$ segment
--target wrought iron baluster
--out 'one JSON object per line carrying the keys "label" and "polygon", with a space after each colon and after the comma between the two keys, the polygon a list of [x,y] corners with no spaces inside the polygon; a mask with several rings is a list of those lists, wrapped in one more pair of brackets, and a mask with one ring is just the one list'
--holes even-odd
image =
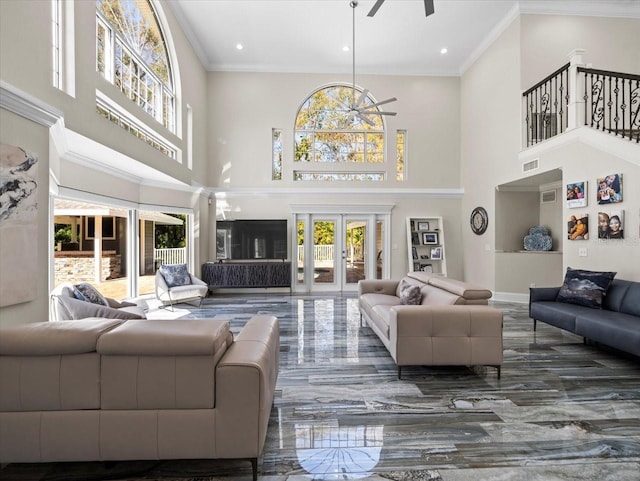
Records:
{"label": "wrought iron baluster", "polygon": [[[619,79],[617,76],[615,79],[614,95],[615,93],[615,115],[614,119],[615,123],[615,129],[616,137],[620,132],[618,127],[619,121],[619,91],[620,93],[619,84]],[[624,139],[624,132],[620,133]]]}
{"label": "wrought iron baluster", "polygon": [[[620,107],[621,111],[622,119],[622,126],[623,136],[624,138],[626,132],[625,123],[626,118],[625,113],[626,113],[625,92],[625,82],[623,78],[622,83],[622,103]],[[631,134],[630,132],[630,136],[631,138]]]}
{"label": "wrought iron baluster", "polygon": [[[629,138],[633,141],[633,130],[635,129],[636,132],[635,137],[636,142],[640,144],[640,78],[636,82],[636,87],[631,91],[630,100],[631,107],[630,132]],[[630,79],[630,87],[634,86],[633,85],[633,80]]]}

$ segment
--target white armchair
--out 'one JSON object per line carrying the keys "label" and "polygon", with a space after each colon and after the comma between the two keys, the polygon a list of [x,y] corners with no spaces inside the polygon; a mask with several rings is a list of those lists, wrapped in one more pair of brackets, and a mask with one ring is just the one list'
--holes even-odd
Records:
{"label": "white armchair", "polygon": [[198,306],[200,306],[203,298],[207,296],[208,290],[208,285],[203,281],[189,273],[186,269],[186,265],[163,265],[156,271],[155,282],[155,288],[156,296],[165,306],[170,305],[172,310],[174,304],[188,301],[199,300]]}
{"label": "white armchair", "polygon": [[52,320],[57,321],[73,320],[97,317],[116,319],[146,319],[145,312],[141,307],[134,303],[124,301],[120,302],[110,298],[104,298],[108,305],[98,304],[76,298],[74,295],[74,286],[68,282],[64,282],[55,288],[51,294],[51,314]]}

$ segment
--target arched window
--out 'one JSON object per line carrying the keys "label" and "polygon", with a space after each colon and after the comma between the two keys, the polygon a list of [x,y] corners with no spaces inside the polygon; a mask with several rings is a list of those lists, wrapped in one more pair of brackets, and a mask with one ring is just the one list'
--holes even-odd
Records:
{"label": "arched window", "polygon": [[172,132],[175,132],[175,94],[173,85],[171,68],[163,33],[152,5],[149,0],[96,0],[97,22],[96,37],[96,51],[97,71],[117,87],[129,98],[150,115]]}
{"label": "arched window", "polygon": [[[294,169],[294,180],[351,180],[384,181],[384,170],[380,166],[384,161],[384,124],[381,115],[370,114],[363,118],[351,112],[350,106],[358,101],[362,93],[358,88],[345,85],[331,85],[317,90],[306,99],[297,113],[295,125],[295,141],[294,162],[309,163],[304,170]],[[376,103],[367,94],[363,101],[364,106]],[[314,167],[314,164],[329,164],[334,164],[330,167]],[[355,164],[369,164],[364,166]]]}

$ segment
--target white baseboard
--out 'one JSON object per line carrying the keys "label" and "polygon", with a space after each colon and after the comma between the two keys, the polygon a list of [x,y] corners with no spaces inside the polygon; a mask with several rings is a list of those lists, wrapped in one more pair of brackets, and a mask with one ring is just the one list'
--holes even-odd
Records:
{"label": "white baseboard", "polygon": [[494,292],[491,300],[503,302],[509,302],[527,304],[529,303],[529,294],[518,293],[502,292]]}

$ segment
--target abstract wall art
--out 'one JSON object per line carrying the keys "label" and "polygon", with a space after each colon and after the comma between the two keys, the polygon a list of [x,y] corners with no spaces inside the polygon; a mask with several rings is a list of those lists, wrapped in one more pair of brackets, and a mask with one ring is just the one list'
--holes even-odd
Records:
{"label": "abstract wall art", "polygon": [[37,199],[38,178],[37,173],[37,156],[27,153],[23,148],[0,143],[0,307],[26,302],[35,299],[37,295],[38,226],[37,221],[38,204]]}

